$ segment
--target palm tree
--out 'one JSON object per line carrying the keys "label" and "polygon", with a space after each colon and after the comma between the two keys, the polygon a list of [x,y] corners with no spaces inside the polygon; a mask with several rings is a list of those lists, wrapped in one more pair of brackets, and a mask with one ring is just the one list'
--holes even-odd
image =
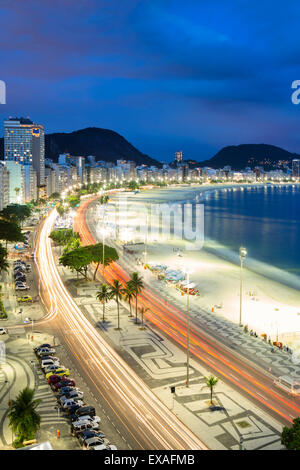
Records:
{"label": "palm tree", "polygon": [[7,249],[3,247],[1,243],[0,244],[0,273],[3,271],[7,272],[9,268],[9,264],[7,261]]}
{"label": "palm tree", "polygon": [[7,272],[9,268],[9,264],[6,259],[7,258],[0,258],[0,274],[3,271]]}
{"label": "palm tree", "polygon": [[144,287],[144,286],[141,275],[140,277],[137,272],[133,272],[131,276],[131,280],[126,284],[129,284],[132,289],[134,293],[136,306],[136,324],[138,320],[137,318],[138,306],[137,308],[138,302],[137,303],[138,295],[142,290]]}
{"label": "palm tree", "polygon": [[105,321],[105,304],[112,298],[112,294],[109,288],[106,284],[102,284],[99,291],[97,292],[96,297],[103,305],[103,324]]}
{"label": "palm tree", "polygon": [[18,187],[17,186],[14,190],[16,194],[16,195],[17,200],[20,192],[20,188]]}
{"label": "palm tree", "polygon": [[206,384],[204,387],[208,387],[210,390],[210,402],[212,406],[213,404],[213,394],[214,388],[218,382],[219,380],[219,378],[215,377],[212,375],[208,376],[210,377],[204,377]]}
{"label": "palm tree", "polygon": [[129,280],[129,282],[127,282],[126,286],[123,290],[123,292],[125,300],[126,301],[129,303],[130,311],[130,315],[128,316],[132,317],[132,308],[131,301],[134,296],[134,293],[132,288]]}
{"label": "palm tree", "polygon": [[118,317],[118,325],[117,330],[120,330],[120,324],[119,305],[119,301],[122,297],[123,286],[122,285],[119,281],[115,279],[110,287],[111,298],[112,297],[114,297],[116,301],[117,305]]}
{"label": "palm tree", "polygon": [[149,308],[142,307],[138,310],[140,310],[141,316],[141,328],[139,328],[144,330],[145,329],[144,324],[144,315],[148,310],[149,312]]}
{"label": "palm tree", "polygon": [[14,443],[15,446],[21,446],[24,440],[33,439],[40,426],[41,417],[40,416],[36,409],[41,402],[39,399],[34,399],[34,390],[27,387],[20,392],[15,400],[12,400],[11,408],[8,414],[9,421],[9,425],[14,433],[18,436]]}

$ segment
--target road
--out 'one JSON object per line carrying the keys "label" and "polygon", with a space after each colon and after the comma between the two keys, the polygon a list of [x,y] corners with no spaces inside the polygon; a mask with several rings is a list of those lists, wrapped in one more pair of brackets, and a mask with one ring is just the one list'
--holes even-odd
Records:
{"label": "road", "polygon": [[[274,388],[272,376],[250,361],[244,360],[241,356],[236,354],[214,337],[203,330],[191,318],[190,337],[190,350],[193,355],[220,376],[254,401],[256,405],[260,406],[285,425],[292,422],[294,418],[300,415],[300,399],[283,393]],[[186,314],[176,307],[158,296],[154,291],[146,286],[139,298],[139,305],[150,308],[145,314],[146,318],[185,349],[187,342]],[[74,229],[80,233],[83,244],[92,244],[96,242],[89,230],[86,220],[86,212],[89,206],[96,198],[90,198],[82,203],[76,215]],[[119,263],[114,263],[105,269],[105,278],[111,284],[114,278],[124,283],[129,279],[129,275]]]}
{"label": "road", "polygon": [[36,240],[36,259],[40,280],[40,296],[48,312],[44,320],[38,324],[52,331],[56,331],[64,340],[79,366],[96,391],[98,396],[110,411],[111,419],[115,420],[129,439],[131,447],[138,450],[203,450],[207,447],[167,409],[136,374],[104,340],[99,333],[85,317],[72,298],[63,283],[56,266],[49,237],[56,217],[56,213],[54,209],[44,222]]}

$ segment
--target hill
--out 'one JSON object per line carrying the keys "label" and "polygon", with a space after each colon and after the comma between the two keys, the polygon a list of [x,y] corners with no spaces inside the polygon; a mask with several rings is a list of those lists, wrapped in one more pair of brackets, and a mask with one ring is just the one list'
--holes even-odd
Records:
{"label": "hill", "polygon": [[278,161],[283,161],[290,163],[295,158],[300,158],[300,156],[295,153],[289,152],[279,147],[265,144],[243,144],[236,146],[228,146],[221,149],[215,156],[208,160],[202,161],[197,164],[202,167],[207,166],[214,168],[222,168],[228,165],[233,168],[231,169],[240,170],[246,167],[264,166],[266,170],[274,167]]}
{"label": "hill", "polygon": [[[148,165],[160,165],[158,161],[144,154],[137,149],[123,137],[119,134],[111,130],[93,127],[79,130],[69,133],[59,133],[47,134],[45,137],[45,156],[57,162],[59,154],[65,153],[69,153],[74,156],[85,156],[92,155],[96,156],[96,160],[110,161],[114,162],[119,159],[132,160],[138,165],[144,163]],[[4,151],[3,137],[0,141],[0,159],[3,159]]]}

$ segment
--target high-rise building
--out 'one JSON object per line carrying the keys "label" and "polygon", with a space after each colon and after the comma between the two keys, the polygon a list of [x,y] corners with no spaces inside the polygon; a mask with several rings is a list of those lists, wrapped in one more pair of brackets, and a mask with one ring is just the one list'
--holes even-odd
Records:
{"label": "high-rise building", "polygon": [[37,175],[37,184],[39,187],[44,185],[45,175],[45,148],[44,127],[38,124],[34,124],[31,120],[24,118],[10,118],[4,121],[4,155],[5,161],[14,161],[19,163],[22,165],[32,165]]}
{"label": "high-rise building", "polygon": [[294,159],[292,162],[292,176],[296,178],[300,178],[300,159]]}
{"label": "high-rise building", "polygon": [[4,209],[9,203],[9,172],[6,167],[1,161],[0,164],[0,210]]}
{"label": "high-rise building", "polygon": [[180,163],[183,161],[183,153],[182,151],[178,151],[176,152],[175,153],[175,162]]}
{"label": "high-rise building", "polygon": [[5,162],[6,167],[9,172],[9,203],[11,204],[15,203],[20,204],[24,204],[25,200],[24,193],[25,186],[24,175],[24,166],[17,161],[10,160]]}
{"label": "high-rise building", "polygon": [[29,202],[33,200],[37,200],[38,198],[37,181],[37,173],[34,169],[32,165],[25,165],[23,166],[24,174],[24,202]]}

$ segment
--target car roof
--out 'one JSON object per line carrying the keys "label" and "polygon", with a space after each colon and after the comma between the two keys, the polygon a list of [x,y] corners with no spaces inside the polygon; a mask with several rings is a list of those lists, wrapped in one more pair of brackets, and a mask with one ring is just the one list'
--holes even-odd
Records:
{"label": "car roof", "polygon": [[103,439],[99,437],[98,437],[94,436],[96,437],[92,437],[88,439],[86,439],[86,443],[89,444],[93,443],[94,442],[99,442],[99,440],[103,441]]}

